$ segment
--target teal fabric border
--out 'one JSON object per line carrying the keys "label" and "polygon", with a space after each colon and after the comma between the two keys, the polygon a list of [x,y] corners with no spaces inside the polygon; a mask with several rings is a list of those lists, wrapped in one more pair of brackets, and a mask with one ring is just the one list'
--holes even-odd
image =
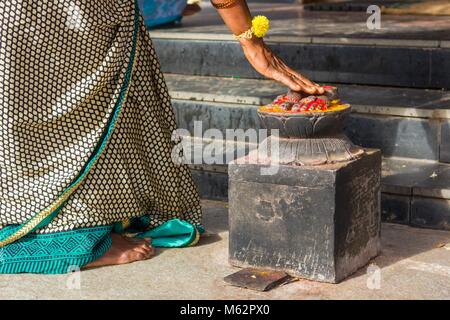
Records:
{"label": "teal fabric border", "polygon": [[[73,271],[75,267],[79,269],[96,260],[106,253],[112,245],[111,233],[113,232],[113,226],[101,226],[103,227],[86,228],[48,234],[30,234],[0,249],[0,274],[32,273],[53,274],[61,274]],[[134,237],[141,238],[152,238],[152,246],[156,247],[173,248],[186,247],[196,243],[201,234],[205,231],[201,225],[195,226],[186,221],[178,219],[172,219],[151,230],[139,233]],[[17,226],[8,226],[3,229],[6,234],[14,232]],[[136,222],[147,222],[146,217],[141,217],[142,221]],[[126,233],[127,228],[120,231]]]}
{"label": "teal fabric border", "polygon": [[190,245],[195,242],[197,238],[204,232],[204,228],[201,226],[195,226],[185,221],[178,219],[172,219],[155,228],[142,233],[138,233],[135,237],[140,238],[152,238],[152,246],[157,247],[175,248],[180,247],[185,247]]}
{"label": "teal fabric border", "polygon": [[[103,226],[105,227],[87,228],[49,234],[30,234],[0,249],[0,274],[31,273],[58,274],[67,273],[82,267],[99,258],[108,251],[112,243],[111,234],[112,226]],[[6,227],[11,231],[12,227]]]}
{"label": "teal fabric border", "polygon": [[[118,230],[118,228],[111,226],[86,228],[47,234],[30,234],[0,249],[0,273],[31,273],[60,274],[69,272],[76,268],[81,268],[98,259],[108,251],[112,244],[111,235],[113,230],[127,233],[127,229]],[[156,247],[171,248],[187,247],[195,243],[205,230],[201,225],[195,226],[186,221],[178,219],[172,219],[153,229],[136,234],[135,238],[152,238],[152,246]],[[18,228],[14,224],[4,228],[5,235],[12,234]],[[148,216],[136,218],[135,223],[148,223]]]}

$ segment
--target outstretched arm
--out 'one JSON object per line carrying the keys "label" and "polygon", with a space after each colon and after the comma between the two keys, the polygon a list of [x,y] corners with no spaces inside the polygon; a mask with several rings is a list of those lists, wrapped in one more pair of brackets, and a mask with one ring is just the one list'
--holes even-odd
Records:
{"label": "outstretched arm", "polygon": [[[254,36],[249,39],[245,38],[238,39],[248,60],[255,69],[265,77],[279,81],[294,91],[302,91],[311,94],[321,94],[325,91],[322,87],[306,78],[290,68],[266,46],[262,38],[258,38]],[[234,35],[239,35],[251,28],[251,22],[252,18],[249,9],[245,0],[210,0],[216,7],[220,15],[226,24]],[[229,3],[228,7],[224,8],[217,8],[217,7]]]}

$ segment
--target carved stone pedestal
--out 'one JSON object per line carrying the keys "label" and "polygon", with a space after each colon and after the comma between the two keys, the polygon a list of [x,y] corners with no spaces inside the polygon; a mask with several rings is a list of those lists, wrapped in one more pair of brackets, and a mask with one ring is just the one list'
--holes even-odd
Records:
{"label": "carved stone pedestal", "polygon": [[229,200],[230,230],[229,259],[231,264],[242,267],[259,267],[286,271],[292,275],[308,279],[326,282],[337,283],[365,265],[378,254],[380,247],[380,190],[381,156],[378,150],[366,150],[359,158],[349,161],[316,166],[280,165],[278,172],[274,175],[261,175],[261,164],[255,163],[240,164],[236,162],[229,165]]}

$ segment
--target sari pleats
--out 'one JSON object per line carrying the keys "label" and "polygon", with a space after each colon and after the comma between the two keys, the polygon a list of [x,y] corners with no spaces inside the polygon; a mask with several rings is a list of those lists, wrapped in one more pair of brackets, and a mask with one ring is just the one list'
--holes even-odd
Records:
{"label": "sari pleats", "polygon": [[[103,255],[109,247],[111,231],[124,221],[140,220],[140,230],[133,229],[136,235],[164,229],[167,233],[159,243],[165,247],[185,246],[195,243],[202,229],[200,201],[188,167],[174,163],[171,158],[176,142],[171,140],[176,124],[168,92],[154,49],[134,0],[84,0],[49,2],[25,0],[7,5],[0,3],[1,30],[0,79],[4,85],[0,86],[0,213],[0,272],[62,273],[72,266],[81,267]],[[82,241],[82,235],[87,237],[89,245],[68,247]],[[44,250],[45,245],[52,245],[52,250]],[[158,238],[158,232],[153,232],[153,237]],[[121,232],[130,233],[125,227]]]}

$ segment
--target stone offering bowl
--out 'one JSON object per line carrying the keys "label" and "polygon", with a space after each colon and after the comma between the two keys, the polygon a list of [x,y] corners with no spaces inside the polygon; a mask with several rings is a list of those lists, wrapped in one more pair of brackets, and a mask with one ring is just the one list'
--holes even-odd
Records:
{"label": "stone offering bowl", "polygon": [[350,113],[351,109],[351,105],[345,105],[346,107],[337,111],[317,112],[301,112],[297,113],[291,112],[267,112],[258,110],[258,114],[264,127],[270,131],[274,129],[279,129],[279,136],[283,138],[302,138],[300,139],[323,137],[330,137],[342,133],[346,121]]}
{"label": "stone offering bowl", "polygon": [[[290,165],[305,165],[309,166],[329,164],[339,162],[351,161],[358,158],[364,154],[364,149],[353,144],[343,131],[345,123],[350,113],[351,109],[351,105],[346,105],[344,109],[340,109],[335,111],[321,112],[305,112],[301,113],[287,112],[273,112],[257,111],[263,126],[268,129],[270,136],[263,142],[267,146],[277,143],[279,152],[276,156],[270,154],[262,161]],[[279,129],[278,136],[272,130]]]}

